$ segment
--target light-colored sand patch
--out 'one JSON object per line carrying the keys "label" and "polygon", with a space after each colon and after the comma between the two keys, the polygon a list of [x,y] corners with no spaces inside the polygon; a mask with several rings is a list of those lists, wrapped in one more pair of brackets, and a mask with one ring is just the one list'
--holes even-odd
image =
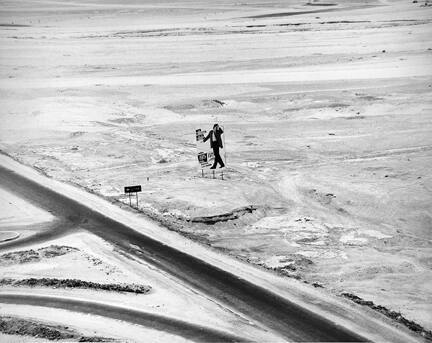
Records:
{"label": "light-colored sand patch", "polygon": [[391,235],[387,235],[380,232],[376,230],[359,230],[359,233],[371,237],[378,239],[392,238],[392,236]]}
{"label": "light-colored sand patch", "polygon": [[345,244],[350,245],[363,245],[368,243],[368,239],[364,237],[359,237],[355,232],[351,232],[342,236],[341,235],[340,241]]}
{"label": "light-colored sand patch", "polygon": [[50,213],[39,208],[18,197],[12,193],[1,188],[0,189],[0,229],[10,228],[16,226],[20,226],[36,224],[48,222],[55,218]]}
{"label": "light-colored sand patch", "polygon": [[297,254],[310,258],[317,259],[333,259],[337,257],[342,257],[346,258],[346,257],[343,253],[332,250],[316,250],[312,251],[298,251]]}

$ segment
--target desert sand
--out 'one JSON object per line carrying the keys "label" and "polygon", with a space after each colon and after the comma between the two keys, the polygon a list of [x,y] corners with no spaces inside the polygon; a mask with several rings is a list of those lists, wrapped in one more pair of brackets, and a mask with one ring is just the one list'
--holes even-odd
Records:
{"label": "desert sand", "polygon": [[[421,1],[287,1],[163,1],[153,2],[125,1],[20,1],[0,1],[0,151],[50,177],[93,192],[117,204],[129,204],[122,187],[140,183],[144,190],[139,195],[140,210],[173,230],[224,253],[340,296],[346,292],[394,311],[432,331],[432,254],[432,100],[432,7]],[[224,126],[228,165],[223,177],[201,176],[194,141],[196,128],[210,129],[217,122]],[[1,210],[0,230],[13,231],[9,211]],[[29,215],[20,219],[30,226]],[[43,220],[50,220],[46,214],[38,214]]]}

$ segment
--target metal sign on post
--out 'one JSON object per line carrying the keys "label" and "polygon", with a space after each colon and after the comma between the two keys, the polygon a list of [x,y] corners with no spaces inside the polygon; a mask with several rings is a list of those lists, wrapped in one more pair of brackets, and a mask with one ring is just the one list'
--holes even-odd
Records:
{"label": "metal sign on post", "polygon": [[129,195],[129,203],[132,208],[131,201],[131,194],[134,193],[135,193],[136,197],[136,207],[138,210],[138,192],[141,192],[142,190],[142,189],[141,185],[137,185],[133,186],[128,186],[124,187],[124,192]]}

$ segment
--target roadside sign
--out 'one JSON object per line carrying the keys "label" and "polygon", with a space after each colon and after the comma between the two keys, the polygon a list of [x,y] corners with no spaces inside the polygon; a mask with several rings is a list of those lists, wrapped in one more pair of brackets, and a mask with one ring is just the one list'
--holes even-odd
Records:
{"label": "roadside sign", "polygon": [[141,192],[142,190],[142,189],[141,185],[138,185],[134,186],[128,186],[124,187],[124,192],[126,193],[130,193]]}
{"label": "roadside sign", "polygon": [[138,192],[141,192],[142,190],[142,189],[141,185],[136,185],[132,186],[128,186],[124,187],[124,192],[129,195],[129,203],[131,207],[131,193],[135,193],[136,195],[136,206],[138,210]]}

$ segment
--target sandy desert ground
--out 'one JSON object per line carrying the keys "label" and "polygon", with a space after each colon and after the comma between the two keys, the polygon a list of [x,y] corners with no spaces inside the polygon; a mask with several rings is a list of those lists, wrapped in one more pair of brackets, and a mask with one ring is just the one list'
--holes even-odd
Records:
{"label": "sandy desert ground", "polygon": [[[0,1],[0,151],[52,178],[79,186],[122,206],[129,203],[122,187],[140,183],[144,190],[139,195],[140,210],[170,228],[206,245],[240,259],[323,289],[333,295],[351,294],[380,305],[432,330],[432,235],[432,23],[432,7],[423,1],[312,1],[250,0],[241,2],[196,0],[184,1],[56,1]],[[194,136],[196,127],[210,129],[215,121],[224,126],[228,166],[223,178],[202,177],[196,158]],[[0,231],[14,231],[28,236],[33,210],[28,206],[7,204],[10,195],[2,191]],[[28,212],[17,227],[11,214],[25,207]],[[32,265],[22,276],[36,273]],[[36,214],[49,222],[49,214]],[[104,244],[96,241],[88,251]],[[72,267],[58,273],[74,273]]]}

